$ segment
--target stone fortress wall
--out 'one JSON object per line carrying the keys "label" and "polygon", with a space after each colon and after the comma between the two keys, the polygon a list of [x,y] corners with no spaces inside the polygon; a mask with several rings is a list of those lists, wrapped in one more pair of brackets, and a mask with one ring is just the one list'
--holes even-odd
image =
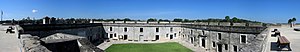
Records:
{"label": "stone fortress wall", "polygon": [[[248,52],[259,52],[262,50],[265,36],[263,32],[265,31],[266,27],[261,23],[240,23],[218,22],[192,22],[188,23],[176,22],[157,22],[135,21],[91,21],[90,24],[54,24],[32,25],[21,25],[21,26],[24,30],[25,31],[21,33],[23,34],[29,34],[33,36],[37,36],[41,38],[44,38],[48,36],[52,36],[53,34],[60,33],[69,34],[71,35],[84,37],[88,40],[93,44],[96,45],[101,43],[96,42],[99,41],[101,42],[107,39],[119,41],[140,42],[145,42],[166,41],[183,41],[187,42],[195,47],[199,47],[204,52],[211,52],[211,51],[215,52],[219,51],[226,52],[233,52],[237,51]],[[45,40],[42,42],[47,42],[49,41]]]}
{"label": "stone fortress wall", "polygon": [[[188,42],[196,47],[200,47],[203,52],[256,52],[261,52],[263,48],[265,39],[266,37],[264,31],[268,28],[261,23],[241,23],[219,22],[192,22],[188,23],[176,22],[157,22],[135,21],[91,21],[91,23],[102,23],[104,27],[104,30],[108,33],[107,38],[114,39],[112,40],[127,41],[139,42],[156,41],[171,41],[169,40],[183,41]],[[141,27],[142,29],[143,32],[141,32]],[[158,32],[156,32],[157,30],[158,28]],[[126,31],[124,30],[127,29]]]}
{"label": "stone fortress wall", "polygon": [[[101,52],[104,50],[101,50],[95,46],[99,44],[105,40],[104,35],[106,35],[104,31],[103,32],[103,28],[102,24],[45,24],[41,25],[20,25],[22,28],[21,32],[19,33],[21,36],[21,40],[25,52],[30,52],[35,51],[42,52],[46,52],[50,51],[55,52],[63,52],[67,51],[72,52],[77,52],[86,51],[91,52],[95,51],[97,52]],[[82,37],[83,38],[78,38],[78,37]],[[31,43],[34,42],[36,43]],[[40,46],[35,46],[38,45]]]}

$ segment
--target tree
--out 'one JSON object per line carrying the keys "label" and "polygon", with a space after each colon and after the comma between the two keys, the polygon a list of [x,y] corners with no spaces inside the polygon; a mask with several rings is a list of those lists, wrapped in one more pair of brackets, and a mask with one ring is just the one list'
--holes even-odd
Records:
{"label": "tree", "polygon": [[190,20],[188,19],[184,19],[184,22],[190,22]]}
{"label": "tree", "polygon": [[182,22],[184,20],[177,18],[172,21],[174,22]]}
{"label": "tree", "polygon": [[170,21],[168,19],[162,20],[164,19],[159,19],[159,21],[163,21],[168,22]]}
{"label": "tree", "polygon": [[115,19],[107,19],[104,21],[115,21]]}
{"label": "tree", "polygon": [[121,19],[116,19],[116,21],[124,21]]}
{"label": "tree", "polygon": [[290,25],[292,21],[292,19],[289,19],[288,22]]}
{"label": "tree", "polygon": [[126,18],[122,20],[126,21],[130,21],[132,20],[128,18]]}
{"label": "tree", "polygon": [[156,21],[158,20],[154,18],[150,18],[146,21]]}
{"label": "tree", "polygon": [[295,24],[296,18],[292,18],[291,21],[291,27],[295,26]]}
{"label": "tree", "polygon": [[230,22],[230,17],[229,16],[225,16],[225,18],[226,22]]}
{"label": "tree", "polygon": [[232,22],[238,22],[240,20],[238,18],[234,17],[232,18]]}
{"label": "tree", "polygon": [[296,18],[294,18],[290,19],[294,22],[296,21]]}
{"label": "tree", "polygon": [[292,23],[293,21],[294,20],[290,19],[289,18],[288,23],[290,26],[291,27],[293,27]]}

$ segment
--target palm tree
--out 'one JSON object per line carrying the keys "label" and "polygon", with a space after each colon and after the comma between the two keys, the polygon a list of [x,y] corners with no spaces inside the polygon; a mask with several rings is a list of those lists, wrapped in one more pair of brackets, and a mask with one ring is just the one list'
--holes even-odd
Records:
{"label": "palm tree", "polygon": [[294,20],[290,19],[288,21],[288,25],[289,23],[291,28],[292,26],[292,21]]}
{"label": "palm tree", "polygon": [[292,18],[293,24],[294,27],[296,23],[296,18]]}
{"label": "palm tree", "polygon": [[296,18],[293,18],[288,20],[288,24],[290,24],[290,28],[291,27],[295,26],[296,22]]}

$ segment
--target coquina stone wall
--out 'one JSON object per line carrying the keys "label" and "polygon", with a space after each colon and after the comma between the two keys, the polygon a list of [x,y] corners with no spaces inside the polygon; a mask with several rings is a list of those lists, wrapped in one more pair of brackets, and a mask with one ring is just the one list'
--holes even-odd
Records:
{"label": "coquina stone wall", "polygon": [[[111,33],[113,37],[116,34],[118,36],[110,38],[112,39],[123,40],[121,39],[120,39],[119,35],[128,35],[128,41],[133,40],[137,40],[137,41],[142,37],[139,37],[140,34],[144,35],[143,39],[153,40],[155,39],[155,35],[159,35],[160,39],[157,41],[161,41],[172,40],[170,38],[170,34],[174,35],[175,32],[177,34],[175,39],[179,39],[183,41],[188,42],[196,47],[200,47],[203,52],[218,52],[216,51],[229,52],[239,51],[246,52],[259,52],[262,50],[264,42],[265,35],[262,35],[266,28],[267,28],[265,25],[264,27],[262,23],[240,23],[220,22],[192,22],[188,23],[176,22],[149,22],[129,21],[133,23],[129,23],[125,22],[123,23],[108,23],[99,21],[95,23],[103,23],[105,31],[109,33],[108,34],[109,37]],[[241,36],[245,36],[246,42],[241,42],[242,40]],[[174,28],[174,32],[170,32],[170,28]],[[159,28],[159,32],[155,32],[156,28]],[[125,29],[126,27],[128,32],[124,32],[124,27]],[[142,27],[144,32],[139,32]],[[110,31],[110,28],[112,28],[112,31]]]}

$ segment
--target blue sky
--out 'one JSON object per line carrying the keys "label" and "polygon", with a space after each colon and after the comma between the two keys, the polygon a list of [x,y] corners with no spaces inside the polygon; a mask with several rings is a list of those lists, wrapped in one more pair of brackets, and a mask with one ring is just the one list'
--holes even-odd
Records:
{"label": "blue sky", "polygon": [[[62,18],[72,18],[70,17],[79,18],[101,18],[105,19],[118,18],[144,19],[152,18],[165,19],[183,18],[184,19],[198,19],[219,18],[223,18],[228,15],[232,17],[235,16],[239,18],[272,23],[285,23],[290,18],[294,17],[299,19],[297,22],[300,22],[300,5],[300,1],[294,0],[0,0],[0,10],[4,10],[4,19],[21,19],[27,17],[35,17],[37,20],[45,16],[52,16]],[[37,10],[37,12],[33,14],[32,10]]]}

